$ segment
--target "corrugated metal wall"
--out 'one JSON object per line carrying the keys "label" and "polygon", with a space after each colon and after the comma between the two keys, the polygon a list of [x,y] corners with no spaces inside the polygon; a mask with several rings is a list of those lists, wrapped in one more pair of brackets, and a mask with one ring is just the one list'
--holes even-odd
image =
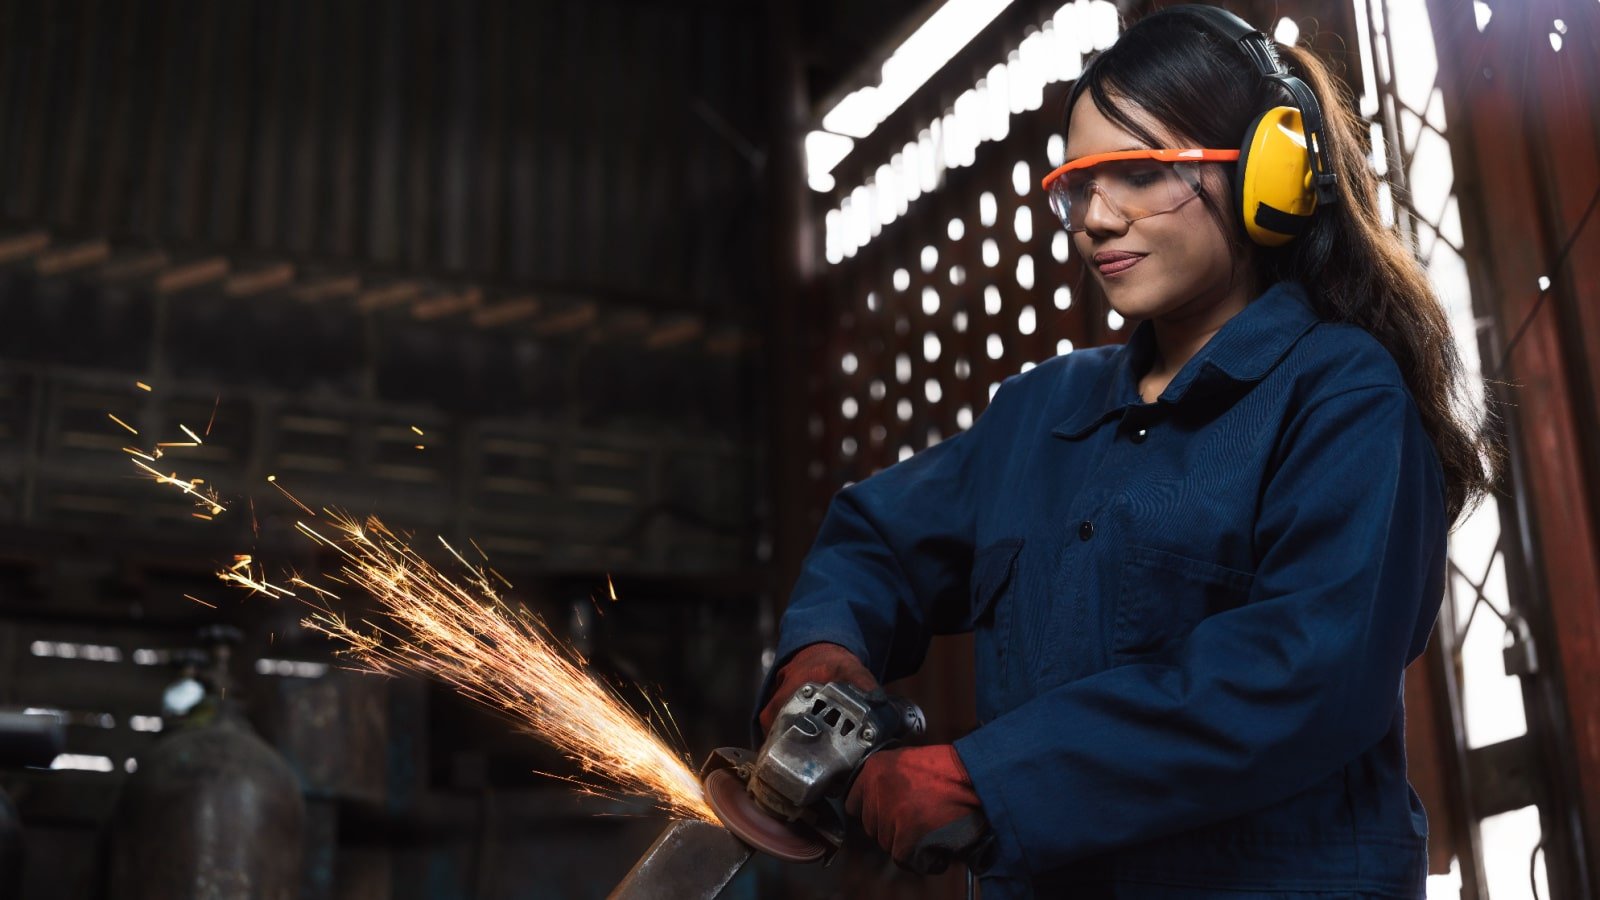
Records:
{"label": "corrugated metal wall", "polygon": [[0,210],[6,219],[80,237],[104,237],[375,269],[469,277],[499,283],[562,286],[632,298],[651,309],[733,310],[751,295],[755,238],[744,222],[756,202],[761,90],[755,13],[740,5],[672,5],[643,3],[392,2],[281,3],[261,2],[7,3],[0,7],[0,29],[13,49],[0,64]]}

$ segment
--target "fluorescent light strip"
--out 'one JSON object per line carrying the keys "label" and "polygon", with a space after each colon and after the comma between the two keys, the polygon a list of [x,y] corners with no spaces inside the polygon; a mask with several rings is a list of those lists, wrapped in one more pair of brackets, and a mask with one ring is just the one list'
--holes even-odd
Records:
{"label": "fluorescent light strip", "polygon": [[[1040,108],[1046,85],[1074,79],[1081,73],[1083,54],[1109,46],[1118,36],[1119,21],[1116,7],[1106,0],[1077,0],[1059,8],[1053,16],[957,99],[950,109],[920,130],[916,140],[909,142],[825,216],[826,256],[831,265],[855,255],[888,225],[909,211],[910,205],[922,195],[936,190],[947,170],[973,164],[979,144],[1006,138],[1011,116]],[[833,187],[831,173],[812,171],[811,185]]]}

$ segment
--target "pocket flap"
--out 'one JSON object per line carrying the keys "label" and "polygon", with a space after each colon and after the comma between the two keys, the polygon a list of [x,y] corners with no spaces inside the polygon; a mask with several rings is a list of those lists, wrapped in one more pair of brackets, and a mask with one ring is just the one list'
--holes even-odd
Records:
{"label": "pocket flap", "polygon": [[1006,538],[994,542],[975,552],[972,576],[972,620],[976,623],[992,606],[995,599],[1004,591],[1014,572],[1016,559],[1024,542],[1022,538]]}

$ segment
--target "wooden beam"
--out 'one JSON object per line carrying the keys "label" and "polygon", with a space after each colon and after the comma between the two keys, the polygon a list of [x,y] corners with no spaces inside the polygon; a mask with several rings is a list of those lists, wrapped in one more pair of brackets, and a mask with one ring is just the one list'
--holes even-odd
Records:
{"label": "wooden beam", "polygon": [[416,281],[401,281],[360,292],[357,297],[356,304],[358,310],[365,313],[376,311],[410,302],[421,294],[423,287],[421,283]]}
{"label": "wooden beam", "polygon": [[531,317],[539,311],[541,304],[538,299],[530,296],[522,296],[503,300],[477,309],[472,313],[471,320],[474,325],[481,328],[493,328]]}
{"label": "wooden beam", "polygon": [[42,275],[46,276],[63,274],[77,269],[102,263],[111,257],[111,249],[109,243],[104,240],[96,240],[42,254],[35,262],[36,270]]}
{"label": "wooden beam", "polygon": [[356,295],[361,288],[361,279],[357,275],[328,277],[305,283],[297,287],[291,292],[291,296],[304,302],[318,302],[344,296]]}
{"label": "wooden beam", "polygon": [[482,295],[481,289],[474,287],[468,287],[461,290],[418,299],[413,304],[411,310],[413,318],[419,321],[430,321],[474,310],[480,306]]}
{"label": "wooden beam", "polygon": [[249,272],[240,272],[229,277],[224,284],[224,294],[230,297],[248,297],[279,289],[293,283],[295,276],[295,267],[287,262],[269,265]]}
{"label": "wooden beam", "polygon": [[230,263],[224,258],[219,256],[206,258],[178,265],[157,276],[154,288],[158,294],[172,294],[223,279],[229,273]]}
{"label": "wooden beam", "polygon": [[703,336],[705,329],[704,322],[697,318],[688,317],[662,323],[646,338],[645,345],[652,349],[661,349],[679,345]]}
{"label": "wooden beam", "polygon": [[152,275],[169,265],[170,257],[166,252],[158,250],[136,253],[116,262],[107,264],[99,273],[101,280],[107,282],[116,282],[141,278]]}
{"label": "wooden beam", "polygon": [[0,238],[0,265],[24,259],[42,251],[50,245],[51,240],[49,234],[41,229]]}
{"label": "wooden beam", "polygon": [[540,336],[552,336],[579,330],[592,324],[598,319],[598,306],[590,301],[583,301],[550,316],[533,326],[533,331]]}

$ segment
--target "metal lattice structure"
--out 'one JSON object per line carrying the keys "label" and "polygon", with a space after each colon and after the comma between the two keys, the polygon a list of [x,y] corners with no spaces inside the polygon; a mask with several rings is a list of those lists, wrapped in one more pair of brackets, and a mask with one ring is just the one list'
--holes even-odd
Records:
{"label": "metal lattice structure", "polygon": [[[1529,530],[1532,485],[1517,473],[1529,464],[1518,456],[1524,443],[1513,414],[1507,422],[1513,469],[1507,492],[1486,503],[1452,535],[1447,596],[1430,654],[1449,717],[1452,842],[1459,861],[1461,896],[1587,896],[1582,826],[1569,792],[1576,782],[1553,613],[1535,570],[1538,553]],[[1499,76],[1495,50],[1513,50],[1523,66],[1512,82],[1527,86],[1531,70],[1561,68],[1562,4],[1545,4],[1550,37],[1526,26],[1542,12],[1521,4],[1357,0],[1369,89],[1362,110],[1371,117],[1375,163],[1385,178],[1384,211],[1411,243],[1450,310],[1464,363],[1486,381],[1474,383],[1476,407],[1487,397],[1505,412],[1518,404],[1520,390],[1506,380],[1506,349],[1524,321],[1506,319],[1487,274],[1490,242],[1482,219],[1463,224],[1462,186],[1453,164],[1499,148],[1476,148],[1483,135],[1471,126],[1479,86]],[[1470,214],[1484,216],[1483,197],[1476,194]],[[1529,294],[1551,291],[1550,278],[1542,278]],[[1573,7],[1574,22],[1597,17]],[[1453,60],[1433,51],[1445,46]]]}

